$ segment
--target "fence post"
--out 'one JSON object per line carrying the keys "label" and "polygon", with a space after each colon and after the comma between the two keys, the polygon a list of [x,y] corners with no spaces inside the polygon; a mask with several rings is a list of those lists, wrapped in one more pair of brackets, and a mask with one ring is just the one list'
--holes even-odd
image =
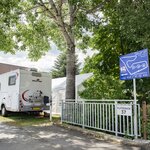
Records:
{"label": "fence post", "polygon": [[52,103],[50,103],[50,115],[49,118],[51,122],[52,120]]}
{"label": "fence post", "polygon": [[83,107],[82,105],[83,109],[83,113],[82,111],[83,115],[83,119],[82,117],[83,121],[82,124],[82,128],[84,128],[84,124],[85,114],[85,105],[83,104],[85,104],[83,100],[82,103]]}
{"label": "fence post", "polygon": [[117,101],[115,101],[115,134],[117,137],[118,133],[118,121],[117,108]]}
{"label": "fence post", "polygon": [[143,120],[142,118],[143,130],[143,136],[146,141],[147,138],[147,132],[146,128],[147,124],[147,112],[146,101],[142,101],[142,112]]}
{"label": "fence post", "polygon": [[61,125],[63,121],[63,99],[61,102]]}

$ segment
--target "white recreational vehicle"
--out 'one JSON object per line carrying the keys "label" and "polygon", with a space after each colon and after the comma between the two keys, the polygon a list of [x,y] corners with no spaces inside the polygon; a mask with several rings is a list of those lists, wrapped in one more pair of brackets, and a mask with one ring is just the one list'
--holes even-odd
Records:
{"label": "white recreational vehicle", "polygon": [[7,116],[7,112],[9,111],[16,112],[40,112],[45,109],[46,109],[46,105],[51,99],[51,78],[49,74],[47,73],[42,73],[38,72],[35,70],[30,70],[32,71],[18,69],[17,70],[11,71],[0,75],[0,109],[1,113],[3,116]]}

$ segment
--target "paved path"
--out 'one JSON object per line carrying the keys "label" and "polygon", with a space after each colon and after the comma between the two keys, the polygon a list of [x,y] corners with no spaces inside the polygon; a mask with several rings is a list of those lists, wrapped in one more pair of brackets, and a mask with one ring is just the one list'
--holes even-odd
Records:
{"label": "paved path", "polygon": [[108,143],[104,141],[98,140],[91,137],[83,134],[77,131],[73,131],[65,129],[61,127],[55,126],[54,125],[47,127],[30,127],[22,128],[14,127],[3,124],[0,123],[0,150],[139,150],[141,149],[135,147],[131,147],[115,144],[117,143]]}

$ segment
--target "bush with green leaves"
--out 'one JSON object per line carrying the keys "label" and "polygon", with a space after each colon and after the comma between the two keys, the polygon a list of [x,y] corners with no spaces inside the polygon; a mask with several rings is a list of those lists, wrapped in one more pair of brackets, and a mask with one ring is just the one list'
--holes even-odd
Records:
{"label": "bush with green leaves", "polygon": [[84,89],[80,94],[81,97],[87,99],[125,99],[127,98],[125,88],[123,83],[125,82],[123,81],[121,81],[111,76],[107,75],[102,75],[98,73],[95,73],[90,79],[83,83]]}

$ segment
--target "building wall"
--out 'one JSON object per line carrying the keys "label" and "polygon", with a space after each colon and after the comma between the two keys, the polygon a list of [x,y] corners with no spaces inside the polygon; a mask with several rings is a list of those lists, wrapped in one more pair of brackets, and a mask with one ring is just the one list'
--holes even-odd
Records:
{"label": "building wall", "polygon": [[29,69],[26,67],[17,66],[9,64],[0,63],[0,74],[8,72],[14,70],[21,68],[22,69]]}

